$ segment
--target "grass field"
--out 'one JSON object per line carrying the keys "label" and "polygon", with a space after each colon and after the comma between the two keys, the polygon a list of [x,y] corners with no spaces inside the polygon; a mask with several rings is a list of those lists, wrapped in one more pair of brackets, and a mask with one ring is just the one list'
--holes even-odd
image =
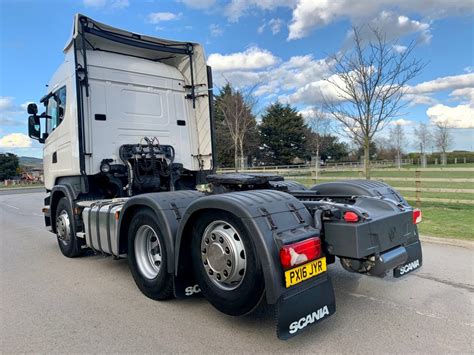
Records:
{"label": "grass field", "polygon": [[[423,221],[419,226],[420,233],[426,235],[447,238],[453,238],[470,240],[474,240],[474,204],[460,204],[433,202],[422,202],[420,207],[423,213]],[[441,169],[438,171],[423,171],[420,178],[438,178],[451,179],[455,178],[472,179],[472,181],[466,182],[452,182],[422,181],[421,188],[460,189],[474,189],[474,171],[444,171]],[[308,177],[298,177],[293,179],[309,186],[319,183],[333,181],[347,177],[359,177],[359,171],[338,171],[330,170],[320,172],[319,177],[317,181]],[[474,193],[426,192],[421,192],[421,198],[432,198],[449,199],[470,200],[474,201]],[[399,171],[373,171],[370,176],[374,179],[383,181],[385,177],[396,178],[414,178],[416,173],[412,170],[403,169]],[[415,188],[415,181],[391,180],[385,182],[389,185],[402,188],[406,187]],[[412,205],[415,205],[415,191],[399,191]],[[459,164],[457,165],[449,165],[449,168],[473,168],[474,164]]]}

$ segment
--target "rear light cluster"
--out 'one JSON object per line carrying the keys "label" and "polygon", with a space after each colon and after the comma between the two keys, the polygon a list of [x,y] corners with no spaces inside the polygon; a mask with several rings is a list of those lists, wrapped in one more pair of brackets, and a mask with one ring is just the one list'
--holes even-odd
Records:
{"label": "rear light cluster", "polygon": [[321,255],[321,241],[319,237],[314,237],[295,243],[283,246],[280,250],[280,258],[281,264],[284,269],[288,269],[294,266],[299,265],[317,258]]}
{"label": "rear light cluster", "polygon": [[359,217],[356,213],[351,211],[346,211],[348,212],[345,212],[343,217],[345,221],[351,223],[355,223],[359,221]]}
{"label": "rear light cluster", "polygon": [[413,224],[419,224],[422,220],[422,213],[420,209],[416,208],[413,211]]}

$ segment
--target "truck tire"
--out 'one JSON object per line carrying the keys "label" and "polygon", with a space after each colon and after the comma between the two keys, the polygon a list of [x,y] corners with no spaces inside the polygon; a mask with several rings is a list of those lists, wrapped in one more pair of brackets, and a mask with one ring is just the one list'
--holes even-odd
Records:
{"label": "truck tire", "polygon": [[265,287],[261,265],[256,255],[256,250],[247,230],[241,221],[230,213],[218,211],[201,215],[193,227],[192,251],[192,261],[196,280],[203,294],[215,308],[226,314],[234,316],[245,315],[256,309],[263,297]]}
{"label": "truck tire", "polygon": [[56,208],[56,214],[55,218],[57,239],[59,247],[63,255],[70,258],[75,257],[82,255],[84,251],[81,248],[81,242],[77,238],[75,234],[73,225],[74,221],[73,215],[67,197],[62,197],[59,201]]}
{"label": "truck tire", "polygon": [[129,226],[128,235],[128,255],[129,267],[133,277],[138,287],[145,296],[155,300],[162,300],[170,298],[173,294],[173,288],[172,277],[167,271],[167,258],[165,241],[156,222],[156,217],[152,211],[144,209],[138,211],[133,217]]}

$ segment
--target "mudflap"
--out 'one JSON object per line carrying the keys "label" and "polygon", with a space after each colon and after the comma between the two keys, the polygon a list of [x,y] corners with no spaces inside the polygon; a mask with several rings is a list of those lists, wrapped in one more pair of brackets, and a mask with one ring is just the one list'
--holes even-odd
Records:
{"label": "mudflap", "polygon": [[422,267],[422,253],[421,244],[419,240],[418,240],[410,245],[405,246],[408,256],[407,261],[403,264],[397,267],[393,271],[393,277],[397,278],[401,277]]}
{"label": "mudflap", "polygon": [[292,290],[291,289],[279,299],[276,306],[277,318],[277,335],[279,339],[286,340],[298,334],[310,326],[318,323],[328,318],[335,313],[336,309],[334,293],[331,280],[328,275],[323,275],[316,280],[309,286]]}
{"label": "mudflap", "polygon": [[202,294],[198,284],[197,285],[193,277],[181,272],[179,276],[174,276],[173,278],[174,294],[175,298],[180,299],[186,298],[200,294]]}

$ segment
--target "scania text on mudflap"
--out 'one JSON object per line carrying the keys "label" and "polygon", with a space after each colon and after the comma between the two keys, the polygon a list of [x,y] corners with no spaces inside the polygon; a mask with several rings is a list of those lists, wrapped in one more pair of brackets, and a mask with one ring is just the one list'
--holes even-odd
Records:
{"label": "scania text on mudflap", "polygon": [[330,317],[336,310],[335,299],[328,268],[338,257],[345,270],[381,278],[391,271],[396,278],[414,271],[422,266],[422,253],[416,224],[421,221],[421,211],[412,208],[392,187],[380,182],[357,180],[318,184],[310,189],[276,175],[262,174],[215,174],[212,69],[207,66],[203,49],[199,44],[154,38],[111,27],[79,14],[74,17],[73,33],[64,50],[65,59],[52,78],[46,94],[40,101],[45,110],[40,114],[36,104],[28,105],[29,136],[43,144],[45,186],[48,194],[44,201],[44,222],[56,236],[60,250],[67,257],[80,257],[87,251],[127,259],[135,282],[144,295],[155,300],[190,297],[200,293],[216,308],[226,314],[237,316],[252,312],[263,302],[273,305],[276,312],[278,338],[287,339]]}

